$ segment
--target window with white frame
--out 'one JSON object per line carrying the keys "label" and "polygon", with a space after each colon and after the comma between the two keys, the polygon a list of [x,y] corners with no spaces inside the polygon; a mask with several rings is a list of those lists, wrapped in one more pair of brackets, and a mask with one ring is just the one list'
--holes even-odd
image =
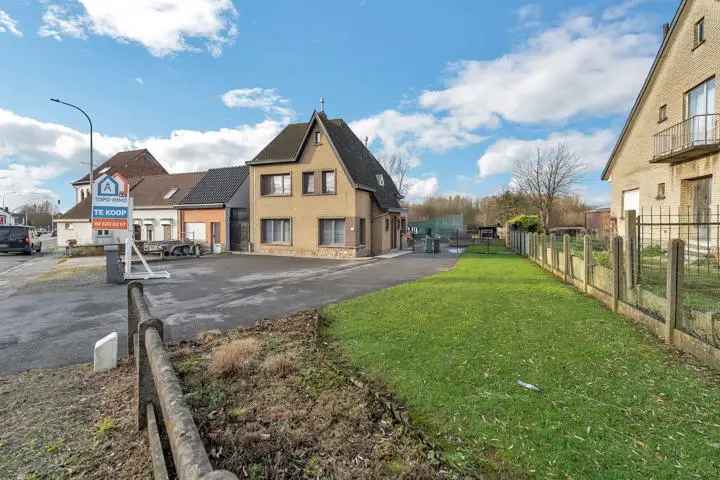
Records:
{"label": "window with white frame", "polygon": [[639,214],[640,202],[639,189],[634,189],[630,190],[623,191],[622,198],[622,210],[621,215],[623,219],[626,211],[633,210]]}
{"label": "window with white frame", "polygon": [[270,243],[287,244],[291,243],[292,234],[291,219],[263,219],[261,222],[261,239],[262,243]]}
{"label": "window with white frame", "polygon": [[345,245],[345,219],[320,219],[319,224],[319,241],[320,245]]}

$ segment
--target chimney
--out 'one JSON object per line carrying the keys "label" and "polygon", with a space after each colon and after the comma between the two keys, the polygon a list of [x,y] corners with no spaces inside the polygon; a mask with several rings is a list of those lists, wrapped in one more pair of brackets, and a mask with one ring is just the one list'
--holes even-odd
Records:
{"label": "chimney", "polygon": [[670,24],[668,23],[664,23],[662,27],[663,36],[663,40],[666,38],[669,33],[670,29]]}
{"label": "chimney", "polygon": [[364,142],[366,149],[368,145],[368,143],[369,137],[367,136],[365,136]]}
{"label": "chimney", "polygon": [[324,97],[321,97],[320,100],[320,110],[323,114],[325,110],[324,111],[325,105],[325,101]]}

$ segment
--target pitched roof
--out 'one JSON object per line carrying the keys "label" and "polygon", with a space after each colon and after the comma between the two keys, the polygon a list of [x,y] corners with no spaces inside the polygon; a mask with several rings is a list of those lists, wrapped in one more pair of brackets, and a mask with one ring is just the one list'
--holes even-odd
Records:
{"label": "pitched roof", "polygon": [[664,54],[677,27],[680,18],[689,2],[686,0],[682,0],[674,16],[669,29],[665,35],[651,68],[627,118],[622,131],[606,165],[601,175],[602,180],[608,180],[610,170],[614,163],[615,157],[627,135],[630,125],[639,111],[640,106],[648,91],[650,84],[654,77],[660,62]]}
{"label": "pitched roof", "polygon": [[[184,198],[202,179],[207,172],[194,172],[192,173],[187,173],[145,176],[140,178],[137,183],[131,190],[131,194],[135,207],[171,206],[180,203]],[[173,191],[172,195],[167,195]]]}
{"label": "pitched roof", "polygon": [[[129,179],[129,189],[133,202],[134,207],[160,207],[164,206],[171,207],[181,202],[190,190],[205,176],[205,172],[155,175]],[[60,216],[58,220],[89,220],[91,207],[90,197],[89,196]],[[167,198],[163,198],[171,188],[178,188],[177,192]]]}
{"label": "pitched roof", "polygon": [[210,169],[204,176],[190,191],[179,204],[183,205],[197,205],[220,204],[228,202],[248,177],[249,167],[244,166]]}
{"label": "pitched roof", "polygon": [[[107,174],[112,175],[116,173],[120,173],[127,178],[151,175],[168,174],[164,167],[159,163],[147,149],[119,152],[94,169],[94,177],[96,178],[102,174]],[[89,183],[89,174],[87,174],[80,179],[73,182],[73,185],[84,184]]]}
{"label": "pitched roof", "polygon": [[[401,196],[391,177],[361,140],[354,133],[343,119],[328,119],[323,112],[314,112],[309,122],[290,124],[249,163],[249,165],[259,165],[277,163],[295,162],[299,160],[303,145],[308,141],[311,128],[316,120],[322,126],[346,171],[355,187],[370,191],[381,208],[387,210],[401,208],[399,202]],[[383,177],[383,185],[380,184],[379,175]]]}

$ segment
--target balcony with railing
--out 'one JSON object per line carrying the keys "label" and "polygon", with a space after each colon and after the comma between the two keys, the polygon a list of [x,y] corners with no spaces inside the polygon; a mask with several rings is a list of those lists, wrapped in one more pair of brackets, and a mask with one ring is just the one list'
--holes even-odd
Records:
{"label": "balcony with railing", "polygon": [[651,163],[676,163],[690,160],[720,151],[720,114],[704,114],[693,116],[658,133],[653,137],[654,147]]}

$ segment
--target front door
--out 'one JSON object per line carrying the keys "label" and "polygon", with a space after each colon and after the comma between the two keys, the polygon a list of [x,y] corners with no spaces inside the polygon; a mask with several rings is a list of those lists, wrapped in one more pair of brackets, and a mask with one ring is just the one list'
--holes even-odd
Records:
{"label": "front door", "polygon": [[232,208],[230,211],[230,249],[233,251],[247,251],[249,243],[249,219],[248,210],[243,208]]}
{"label": "front door", "polygon": [[395,216],[391,216],[391,249],[396,249],[398,244],[397,238],[398,232],[397,218]]}
{"label": "front door", "polygon": [[693,209],[694,222],[698,223],[698,240],[708,240],[710,233],[710,225],[711,195],[712,177],[704,177],[691,182],[692,187]]}

